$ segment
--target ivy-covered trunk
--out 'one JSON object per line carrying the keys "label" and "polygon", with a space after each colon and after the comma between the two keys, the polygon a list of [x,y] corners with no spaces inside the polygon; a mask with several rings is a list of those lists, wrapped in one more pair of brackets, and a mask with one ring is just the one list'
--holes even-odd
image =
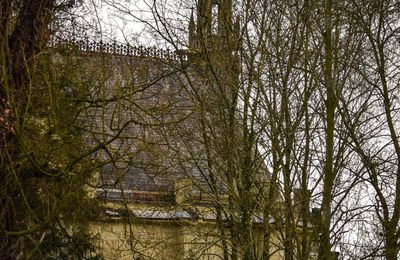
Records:
{"label": "ivy-covered trunk", "polygon": [[32,79],[36,73],[37,57],[44,48],[50,36],[49,26],[53,18],[55,2],[54,0],[25,0],[21,1],[5,0],[0,3],[0,127],[0,217],[0,259],[13,259],[22,254],[21,249],[24,245],[23,237],[38,231],[40,227],[28,226],[31,221],[29,216],[30,208],[28,201],[30,195],[24,193],[24,186],[28,176],[34,174],[35,169],[27,169],[22,161],[24,150],[20,136],[24,136],[26,115],[31,101],[31,96],[34,91]]}

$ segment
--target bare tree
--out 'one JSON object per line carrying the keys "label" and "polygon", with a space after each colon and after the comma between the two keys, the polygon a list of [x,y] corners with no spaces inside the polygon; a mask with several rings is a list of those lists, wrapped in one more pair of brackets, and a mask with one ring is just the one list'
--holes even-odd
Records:
{"label": "bare tree", "polygon": [[[399,199],[398,195],[399,185],[398,173],[399,169],[398,160],[399,156],[398,135],[396,128],[398,121],[397,105],[395,101],[398,97],[398,55],[394,53],[398,46],[398,26],[397,22],[399,10],[398,4],[391,1],[365,2],[361,8],[360,3],[352,2],[354,9],[351,15],[365,36],[365,41],[361,58],[363,59],[357,67],[362,87],[355,106],[345,105],[342,111],[346,116],[347,123],[354,145],[354,149],[357,153],[367,175],[366,182],[371,192],[369,199],[376,214],[367,218],[379,220],[381,231],[377,231],[382,237],[377,236],[376,239],[384,244],[378,243],[376,247],[366,250],[367,257],[383,255],[387,259],[398,259],[399,219]],[[375,229],[372,225],[371,230]]]}

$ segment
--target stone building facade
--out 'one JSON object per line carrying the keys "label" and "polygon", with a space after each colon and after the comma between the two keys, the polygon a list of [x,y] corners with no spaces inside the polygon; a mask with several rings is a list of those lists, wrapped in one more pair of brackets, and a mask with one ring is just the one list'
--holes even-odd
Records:
{"label": "stone building facade", "polygon": [[[99,162],[97,181],[91,195],[102,202],[102,213],[91,222],[90,231],[98,235],[103,255],[109,259],[242,259],[245,249],[239,228],[240,216],[235,211],[238,204],[234,202],[238,192],[232,188],[237,177],[230,175],[233,170],[230,156],[224,154],[225,147],[230,147],[229,138],[241,135],[240,130],[227,126],[226,122],[235,123],[239,115],[235,114],[237,104],[234,100],[239,78],[239,19],[232,18],[232,4],[230,0],[220,1],[200,0],[196,12],[196,23],[193,12],[189,23],[188,49],[172,51],[123,45],[82,42],[77,44],[79,50],[87,55],[92,73],[99,76],[89,94],[88,108],[85,112],[88,145],[98,149],[92,160]],[[262,207],[257,207],[249,213],[253,255],[257,260],[269,255],[271,260],[283,259],[279,233],[272,233],[268,238],[268,248],[266,253],[265,228],[276,224],[273,217],[263,215]],[[254,162],[257,180],[267,186],[269,180],[263,171],[263,162],[259,160]],[[233,147],[240,152],[242,147]]]}

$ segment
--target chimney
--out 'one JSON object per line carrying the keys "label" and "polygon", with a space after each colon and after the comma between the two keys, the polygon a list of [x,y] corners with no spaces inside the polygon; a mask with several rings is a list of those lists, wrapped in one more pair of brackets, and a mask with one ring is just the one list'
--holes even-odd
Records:
{"label": "chimney", "polygon": [[189,178],[179,178],[181,179],[176,179],[174,184],[175,194],[175,200],[176,204],[186,204],[190,203],[192,199],[193,183],[191,179]]}
{"label": "chimney", "polygon": [[297,214],[301,215],[303,211],[307,212],[308,214],[310,211],[309,207],[310,205],[311,192],[310,190],[296,189],[294,191],[294,206],[296,210]]}

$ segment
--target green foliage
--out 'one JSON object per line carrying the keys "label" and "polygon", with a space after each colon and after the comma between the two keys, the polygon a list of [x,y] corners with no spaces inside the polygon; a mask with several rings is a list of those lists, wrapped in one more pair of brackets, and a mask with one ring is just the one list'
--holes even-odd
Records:
{"label": "green foliage", "polygon": [[57,229],[51,231],[46,237],[43,241],[40,246],[39,254],[46,259],[68,260],[77,259],[97,260],[104,259],[96,253],[96,249],[94,245],[98,242],[98,238],[89,236],[88,234],[82,231],[75,232],[70,236],[66,230]]}
{"label": "green foliage", "polygon": [[[22,122],[17,130],[18,156],[13,160],[11,169],[17,182],[17,195],[13,202],[13,206],[16,210],[12,220],[16,230],[23,230],[28,235],[18,238],[26,241],[14,251],[26,252],[24,254],[51,259],[101,259],[95,252],[95,239],[84,229],[75,230],[74,226],[84,226],[90,216],[96,214],[98,207],[97,202],[89,198],[88,193],[93,176],[94,160],[89,156],[80,156],[86,152],[85,138],[82,134],[82,127],[81,112],[83,108],[83,102],[91,83],[88,76],[83,73],[81,62],[69,53],[60,54],[51,50],[40,57],[39,62],[31,76],[28,100]],[[61,222],[67,227],[62,229]]]}

